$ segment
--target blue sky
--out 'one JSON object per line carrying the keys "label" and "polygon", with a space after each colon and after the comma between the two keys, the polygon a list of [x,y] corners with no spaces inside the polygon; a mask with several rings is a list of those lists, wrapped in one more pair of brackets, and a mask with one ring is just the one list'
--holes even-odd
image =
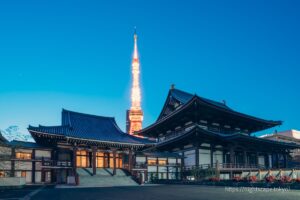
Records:
{"label": "blue sky", "polygon": [[115,116],[120,127],[125,130],[125,110],[130,107],[130,91],[131,79],[130,66],[133,47],[133,28],[137,25],[141,66],[143,107],[145,116],[144,127],[155,121],[161,109],[170,86],[173,82],[180,89],[219,101],[225,100],[229,106],[238,111],[268,119],[283,120],[284,124],[277,130],[300,129],[300,91],[299,77],[300,71],[300,43],[299,34],[300,8],[299,1],[199,1],[164,1],[160,0],[146,1],[44,1],[38,0],[18,1],[0,1],[0,128],[4,129],[11,125],[18,125],[25,133],[27,125],[56,125],[60,123],[61,108],[107,116]]}

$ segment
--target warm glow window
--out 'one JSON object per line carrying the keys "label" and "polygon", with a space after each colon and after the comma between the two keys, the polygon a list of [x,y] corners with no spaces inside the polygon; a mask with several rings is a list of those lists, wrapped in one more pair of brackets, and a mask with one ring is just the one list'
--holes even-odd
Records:
{"label": "warm glow window", "polygon": [[[114,166],[113,153],[107,153],[97,152],[96,157],[96,167],[99,168],[114,168]],[[122,155],[120,154],[116,154],[116,168],[122,168],[123,166]]]}
{"label": "warm glow window", "polygon": [[156,165],[156,159],[148,159],[148,165]]}
{"label": "warm glow window", "polygon": [[105,167],[104,166],[104,153],[100,152],[97,152],[96,157],[96,167],[101,168]]}
{"label": "warm glow window", "polygon": [[159,160],[158,163],[160,165],[166,165],[167,164],[166,160]]}
{"label": "warm glow window", "polygon": [[31,153],[29,153],[17,152],[16,154],[16,158],[19,159],[31,159]]}
{"label": "warm glow window", "polygon": [[24,177],[25,179],[26,175],[26,171],[22,171],[21,173],[21,177]]}
{"label": "warm glow window", "polygon": [[87,151],[80,150],[82,151],[77,151],[76,154],[76,166],[79,167],[88,167],[88,156]]}

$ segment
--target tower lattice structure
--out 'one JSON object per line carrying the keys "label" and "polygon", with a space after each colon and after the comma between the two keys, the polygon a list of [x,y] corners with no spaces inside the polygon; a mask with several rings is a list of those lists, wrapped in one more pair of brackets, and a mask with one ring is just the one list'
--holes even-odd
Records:
{"label": "tower lattice structure", "polygon": [[134,36],[134,48],[132,64],[132,78],[131,99],[131,106],[130,110],[127,110],[127,126],[126,128],[128,133],[132,135],[133,133],[142,129],[143,113],[141,106],[141,99],[140,78],[140,64],[137,46],[137,35],[135,31]]}

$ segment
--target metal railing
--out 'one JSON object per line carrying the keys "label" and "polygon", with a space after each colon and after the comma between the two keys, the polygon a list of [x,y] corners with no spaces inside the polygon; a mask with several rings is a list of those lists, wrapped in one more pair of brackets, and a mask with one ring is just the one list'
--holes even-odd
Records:
{"label": "metal railing", "polygon": [[175,137],[182,135],[194,127],[195,127],[195,124],[191,124],[193,125],[189,125],[177,130],[173,131],[172,132],[167,134],[162,137],[158,138],[158,142],[161,142],[166,141]]}
{"label": "metal railing", "polygon": [[151,164],[143,163],[139,162],[141,163],[136,163],[133,167],[133,169],[147,169],[148,166],[154,166],[169,167],[179,167],[180,165],[180,163],[173,163],[163,164],[159,164],[155,163],[157,164]]}
{"label": "metal railing", "polygon": [[48,160],[42,159],[42,167],[61,167],[66,168],[64,167],[71,168],[73,166],[71,161],[62,161],[52,160]]}
{"label": "metal railing", "polygon": [[206,169],[210,168],[222,170],[231,169],[265,169],[265,166],[263,165],[253,164],[235,163],[213,163],[213,165],[209,164],[202,164],[198,166],[194,165],[185,166],[182,168],[186,171],[187,171],[195,169]]}
{"label": "metal railing", "polygon": [[[196,126],[196,124],[192,123],[193,124],[187,125],[177,130],[175,130],[163,136],[158,138],[158,142],[161,142],[166,141],[178,136],[182,135],[190,130]],[[213,127],[207,126],[204,128],[203,126],[203,129],[205,129],[209,131],[225,134],[237,134],[237,133],[242,134],[246,134],[248,133],[238,130],[234,131],[230,130],[231,131],[227,130],[221,129],[217,127]],[[201,128],[201,125],[200,126]]]}

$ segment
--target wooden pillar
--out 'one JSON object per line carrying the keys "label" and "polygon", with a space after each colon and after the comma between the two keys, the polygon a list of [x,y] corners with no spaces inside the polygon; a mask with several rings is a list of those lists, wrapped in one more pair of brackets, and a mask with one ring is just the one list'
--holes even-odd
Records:
{"label": "wooden pillar", "polygon": [[108,152],[107,155],[107,166],[109,169],[111,164],[110,161],[110,152]]}
{"label": "wooden pillar", "polygon": [[226,156],[227,152],[224,148],[223,151],[223,155],[222,153],[223,157],[223,164],[227,163]]}
{"label": "wooden pillar", "polygon": [[[45,171],[43,167],[41,170],[41,182],[45,182]],[[44,166],[44,157],[42,157],[41,165]]]}
{"label": "wooden pillar", "polygon": [[144,171],[144,182],[147,182],[148,180],[148,175],[147,171]]}
{"label": "wooden pillar", "polygon": [[145,165],[146,166],[145,169],[146,167],[145,174],[145,181],[148,181],[148,158],[146,155],[145,160],[146,158]]}
{"label": "wooden pillar", "polygon": [[116,175],[116,149],[113,149],[113,175]]}
{"label": "wooden pillar", "polygon": [[283,157],[284,155],[284,168],[288,168],[288,154],[286,153],[284,153]]}
{"label": "wooden pillar", "polygon": [[276,167],[278,170],[279,166],[279,154],[277,152],[275,156],[276,156]]}
{"label": "wooden pillar", "polygon": [[73,149],[73,167],[76,171],[77,166],[77,162],[76,155],[77,149],[75,146]]}
{"label": "wooden pillar", "polygon": [[15,177],[15,160],[14,159],[16,158],[16,154],[15,149],[13,146],[11,153],[11,166],[10,177]]}
{"label": "wooden pillar", "polygon": [[248,165],[247,160],[247,153],[244,149],[243,154],[243,163],[245,167]]}
{"label": "wooden pillar", "polygon": [[96,160],[97,148],[96,147],[92,147],[92,163],[93,175],[96,175]]}
{"label": "wooden pillar", "polygon": [[211,143],[210,148],[210,165],[212,169],[213,167],[213,157],[214,147]]}
{"label": "wooden pillar", "polygon": [[156,171],[157,177],[159,180],[159,161],[157,156],[156,161]]}
{"label": "wooden pillar", "polygon": [[30,159],[34,160],[32,162],[32,173],[31,174],[32,178],[31,176],[32,182],[33,183],[37,182],[35,180],[36,163],[35,160],[36,155],[35,157],[36,151],[34,148],[32,151],[32,158]]}
{"label": "wooden pillar", "polygon": [[178,166],[179,168],[178,163],[178,158],[176,158],[176,173],[175,177],[176,175],[176,179],[177,181],[179,176],[178,175]]}
{"label": "wooden pillar", "polygon": [[[51,152],[51,158],[52,162],[51,165],[55,165],[57,161],[56,158],[56,149],[53,149]],[[55,183],[56,181],[56,171],[55,169],[51,169],[51,183]],[[75,157],[76,159],[76,156]]]}
{"label": "wooden pillar", "polygon": [[181,180],[183,180],[184,179],[183,175],[184,173],[183,174],[184,170],[184,166],[185,166],[184,160],[184,156],[185,152],[183,150],[182,152],[181,165]]}
{"label": "wooden pillar", "polygon": [[230,147],[230,163],[232,167],[233,167],[235,163],[234,159],[235,161],[235,157],[234,148],[232,147]]}
{"label": "wooden pillar", "polygon": [[169,165],[168,167],[169,164],[168,157],[166,161],[167,169],[167,180],[169,180]]}
{"label": "wooden pillar", "polygon": [[195,163],[196,167],[199,167],[199,146],[200,145],[196,144],[195,151]]}
{"label": "wooden pillar", "polygon": [[269,161],[269,157],[267,153],[264,154],[265,164],[265,168],[268,169],[269,169],[270,166]]}
{"label": "wooden pillar", "polygon": [[107,168],[107,156],[106,152],[103,152],[103,167],[106,168]]}
{"label": "wooden pillar", "polygon": [[129,149],[128,161],[128,165],[129,165],[128,167],[129,169],[130,174],[133,166],[131,165],[133,164],[132,159],[132,149]]}

